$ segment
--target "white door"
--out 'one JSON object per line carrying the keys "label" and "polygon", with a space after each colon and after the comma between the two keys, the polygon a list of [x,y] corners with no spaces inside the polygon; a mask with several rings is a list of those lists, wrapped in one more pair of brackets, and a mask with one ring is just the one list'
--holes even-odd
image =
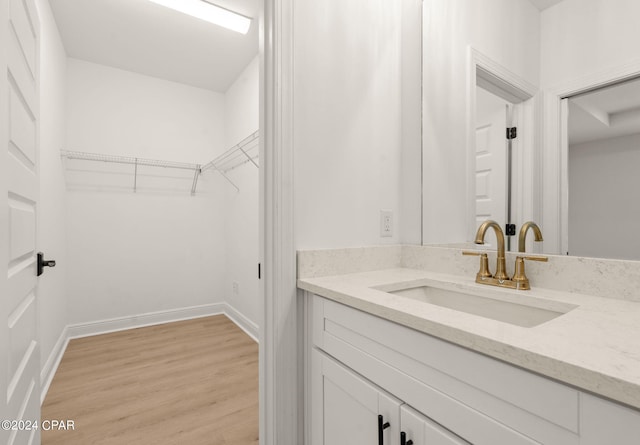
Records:
{"label": "white door", "polygon": [[[0,279],[1,298],[0,307],[0,342],[2,357],[0,369],[0,398],[1,420],[39,421],[40,403],[40,363],[36,324],[37,305],[36,268],[36,221],[38,182],[38,74],[39,26],[34,0],[2,0],[0,14],[0,62],[4,75],[0,90],[0,132],[4,146],[0,160],[0,192],[5,210],[0,214],[0,228],[2,235],[0,246],[3,268]],[[39,430],[6,430],[4,423],[0,435],[0,443],[17,444],[38,444],[40,440]]]}
{"label": "white door", "polygon": [[411,441],[413,445],[469,445],[468,443],[423,415],[404,404],[401,408],[401,436],[405,441],[400,445],[405,445]]}
{"label": "white door", "polygon": [[475,229],[486,219],[493,219],[503,226],[506,221],[506,164],[507,142],[506,136],[507,120],[507,101],[483,89],[478,86],[476,101],[476,188],[476,200]]}
{"label": "white door", "polygon": [[399,445],[400,420],[399,401],[376,387],[361,377],[321,353],[313,351],[321,356],[321,364],[322,406],[317,410],[317,414],[323,416],[323,437],[320,441],[322,445],[364,445],[379,444],[379,432],[382,431],[382,445]]}

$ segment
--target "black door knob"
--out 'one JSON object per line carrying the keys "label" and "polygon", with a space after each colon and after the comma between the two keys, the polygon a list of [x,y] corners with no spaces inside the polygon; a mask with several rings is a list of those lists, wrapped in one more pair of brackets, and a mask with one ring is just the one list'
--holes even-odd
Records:
{"label": "black door knob", "polygon": [[37,276],[38,276],[42,275],[44,267],[55,267],[56,263],[55,260],[46,260],[44,259],[44,255],[42,252],[38,252],[37,255]]}

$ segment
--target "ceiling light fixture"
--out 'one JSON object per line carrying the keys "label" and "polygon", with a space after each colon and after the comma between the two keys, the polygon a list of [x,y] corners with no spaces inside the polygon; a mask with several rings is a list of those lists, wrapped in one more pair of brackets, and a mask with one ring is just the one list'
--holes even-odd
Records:
{"label": "ceiling light fixture", "polygon": [[175,10],[183,13],[209,22],[243,34],[248,32],[252,19],[203,0],[149,0],[155,3]]}

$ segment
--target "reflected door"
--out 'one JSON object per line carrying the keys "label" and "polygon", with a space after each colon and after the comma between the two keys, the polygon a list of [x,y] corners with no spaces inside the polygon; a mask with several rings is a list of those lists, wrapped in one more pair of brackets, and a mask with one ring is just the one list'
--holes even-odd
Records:
{"label": "reflected door", "polygon": [[506,217],[506,153],[507,143],[506,136],[508,103],[504,100],[478,86],[476,102],[476,131],[475,206],[475,225],[476,229],[484,220],[491,219],[503,225]]}

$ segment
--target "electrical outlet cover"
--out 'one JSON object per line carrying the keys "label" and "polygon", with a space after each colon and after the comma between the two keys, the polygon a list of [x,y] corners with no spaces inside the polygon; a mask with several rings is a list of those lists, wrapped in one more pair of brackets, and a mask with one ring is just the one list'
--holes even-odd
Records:
{"label": "electrical outlet cover", "polygon": [[380,210],[380,237],[393,237],[393,212],[390,210]]}

